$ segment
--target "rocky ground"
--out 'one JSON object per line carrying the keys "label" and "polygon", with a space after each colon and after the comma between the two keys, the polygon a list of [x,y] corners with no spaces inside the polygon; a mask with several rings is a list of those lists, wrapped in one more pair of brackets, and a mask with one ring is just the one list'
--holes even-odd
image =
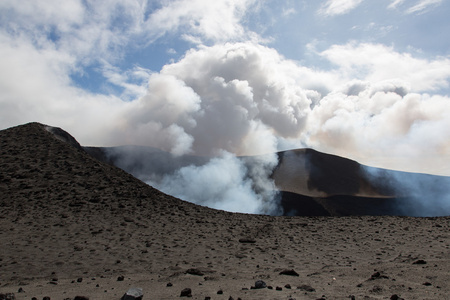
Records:
{"label": "rocky ground", "polygon": [[356,216],[352,217],[277,217],[237,214],[214,210],[188,203],[159,192],[119,169],[98,161],[79,148],[57,138],[41,124],[34,123],[0,131],[0,294],[14,293],[16,299],[64,299],[82,296],[92,299],[119,299],[130,287],[143,288],[144,299],[178,299],[184,289],[189,288],[192,299],[366,299],[447,299],[450,294],[450,217],[429,218]]}

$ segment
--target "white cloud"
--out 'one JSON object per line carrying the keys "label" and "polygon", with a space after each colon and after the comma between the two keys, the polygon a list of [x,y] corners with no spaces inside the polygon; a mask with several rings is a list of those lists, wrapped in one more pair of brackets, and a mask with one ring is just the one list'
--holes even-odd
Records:
{"label": "white cloud", "polygon": [[399,6],[403,4],[406,1],[404,0],[391,0],[391,4],[388,7],[388,9],[395,9]]}
{"label": "white cloud", "polygon": [[257,1],[253,0],[235,0],[227,1],[223,0],[215,1],[193,0],[170,1],[158,10],[152,13],[149,18],[145,23],[146,29],[156,37],[160,37],[166,33],[180,30],[183,32],[188,32],[190,36],[216,42],[221,42],[233,40],[240,40],[247,36],[246,30],[242,27],[241,20],[244,16],[249,8]]}
{"label": "white cloud", "polygon": [[446,88],[449,86],[450,70],[450,59],[445,57],[441,57],[431,60],[416,58],[408,53],[400,53],[395,51],[390,47],[378,44],[360,44],[351,43],[344,45],[335,45],[320,54],[339,67],[339,71],[348,78],[357,78],[374,82],[390,79],[400,79],[410,83],[412,90],[416,92],[436,90],[442,88]]}
{"label": "white cloud", "polygon": [[411,7],[406,11],[408,14],[417,13],[422,13],[426,11],[429,8],[433,6],[437,6],[441,4],[442,2],[442,0],[420,0],[417,4]]}
{"label": "white cloud", "polygon": [[345,14],[356,8],[358,6],[364,1],[362,0],[329,0],[324,4],[322,5],[318,13],[327,16],[332,16]]}

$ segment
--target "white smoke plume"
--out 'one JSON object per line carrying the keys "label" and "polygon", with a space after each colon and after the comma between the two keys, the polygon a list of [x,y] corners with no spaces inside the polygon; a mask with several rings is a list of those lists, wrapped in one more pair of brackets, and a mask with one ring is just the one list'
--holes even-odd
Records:
{"label": "white smoke plume", "polygon": [[[194,202],[218,208],[244,212],[277,213],[274,186],[268,178],[277,162],[260,160],[252,167],[235,157],[241,155],[261,155],[286,149],[306,146],[355,159],[370,165],[385,153],[405,158],[403,169],[407,169],[411,158],[415,157],[427,167],[433,164],[437,169],[443,163],[432,159],[436,153],[441,157],[448,153],[450,130],[450,102],[448,97],[413,93],[410,81],[419,80],[427,63],[421,60],[415,61],[416,70],[412,67],[398,68],[396,78],[378,81],[354,80],[339,76],[333,72],[326,73],[309,69],[285,59],[270,48],[252,43],[234,43],[190,50],[179,62],[167,65],[160,72],[150,77],[148,94],[137,101],[129,103],[124,111],[120,130],[130,144],[140,143],[166,150],[177,156],[189,154],[216,157],[206,165],[184,167],[152,184],[166,192]],[[444,84],[448,71],[442,69],[444,75],[432,78],[415,89],[432,89]],[[352,48],[358,52],[381,50],[378,45]],[[368,78],[381,77],[379,67],[372,67],[377,71],[366,74]],[[352,64],[349,57],[342,69],[347,70]],[[415,60],[406,56],[405,65]],[[348,56],[351,46],[346,46],[344,53]],[[361,59],[355,56],[355,64],[359,66]],[[391,53],[393,59],[403,56]],[[258,183],[258,178],[263,178],[263,183]],[[429,62],[434,66],[438,62]],[[413,79],[410,74],[416,72]]]}
{"label": "white smoke plume", "polygon": [[397,198],[395,210],[401,215],[423,217],[446,216],[450,215],[450,181],[448,177],[432,176],[427,174],[413,173],[407,173],[367,167],[362,166],[363,173],[376,187],[393,192]]}
{"label": "white smoke plume", "polygon": [[198,204],[218,209],[235,212],[258,214],[266,214],[277,215],[282,213],[277,202],[277,192],[272,182],[268,180],[268,176],[277,162],[276,155],[272,156],[270,160],[266,158],[250,165],[246,165],[243,160],[228,152],[223,152],[220,156],[211,159],[207,164],[199,166],[191,165],[180,168],[172,174],[168,174],[159,181],[149,181],[150,184],[167,193]]}

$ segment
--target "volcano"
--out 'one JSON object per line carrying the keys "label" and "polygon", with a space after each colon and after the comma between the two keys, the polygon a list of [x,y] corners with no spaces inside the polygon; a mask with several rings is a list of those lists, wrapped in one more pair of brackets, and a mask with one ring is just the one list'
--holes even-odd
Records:
{"label": "volcano", "polygon": [[[93,299],[119,299],[131,288],[143,288],[144,299],[177,299],[188,287],[194,300],[212,297],[219,299],[319,299],[375,298],[444,299],[450,293],[448,244],[450,228],[450,217],[423,218],[388,216],[320,216],[296,217],[241,214],[216,210],[186,202],[158,191],[120,168],[93,157],[69,134],[63,130],[38,123],[31,123],[0,131],[0,299],[72,299],[78,296]],[[351,162],[308,150],[280,153],[280,164],[272,175],[279,188],[289,193],[311,198],[334,197],[351,187],[352,194],[364,198],[367,194],[384,195],[392,192],[375,185],[368,186],[360,176],[346,185],[340,182],[321,185],[315,180],[324,179],[320,172],[301,177],[302,172],[310,171],[324,163],[342,167]],[[307,155],[316,155],[317,161],[305,168],[295,169],[287,159],[290,154],[299,166]],[[280,180],[294,170],[297,178],[290,181]],[[193,158],[192,163],[204,163]],[[256,285],[266,287],[255,290]],[[345,174],[360,174],[356,171]]]}
{"label": "volcano", "polygon": [[[450,215],[450,177],[397,171],[366,166],[349,159],[316,151],[312,149],[296,149],[277,153],[278,163],[271,176],[279,193],[278,200],[284,215],[295,216],[339,216],[362,215],[434,216],[441,216]],[[207,164],[210,158],[199,156],[175,156],[167,152],[155,148],[140,146],[103,147],[84,147],[85,151],[101,161],[115,165],[145,182],[153,176],[159,177],[176,172],[180,168],[193,165],[200,166]],[[245,165],[251,165],[254,160],[252,157],[241,157]]]}

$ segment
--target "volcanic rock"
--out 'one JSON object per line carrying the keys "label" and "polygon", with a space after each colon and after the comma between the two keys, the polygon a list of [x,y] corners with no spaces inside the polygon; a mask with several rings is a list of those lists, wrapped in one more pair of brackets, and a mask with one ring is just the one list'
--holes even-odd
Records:
{"label": "volcanic rock", "polygon": [[267,285],[264,281],[260,280],[259,280],[255,282],[255,288],[258,289],[262,289],[267,287]]}
{"label": "volcanic rock", "polygon": [[143,296],[143,290],[140,288],[131,288],[122,296],[121,300],[142,300]]}
{"label": "volcanic rock", "polygon": [[180,294],[180,297],[192,297],[192,290],[190,288],[186,288],[182,290]]}
{"label": "volcanic rock", "polygon": [[291,269],[287,269],[282,271],[278,274],[282,275],[295,276],[299,276],[299,275],[295,270]]}

